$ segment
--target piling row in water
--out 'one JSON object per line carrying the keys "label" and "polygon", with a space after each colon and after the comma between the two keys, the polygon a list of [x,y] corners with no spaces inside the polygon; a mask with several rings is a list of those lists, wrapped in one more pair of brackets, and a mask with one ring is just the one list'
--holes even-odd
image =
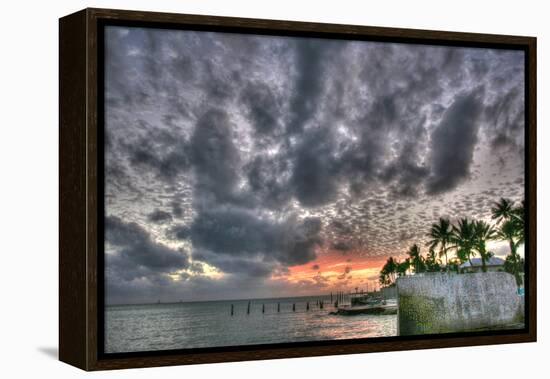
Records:
{"label": "piling row in water", "polygon": [[[325,306],[325,300],[317,300],[313,305],[313,310],[316,303],[317,310],[323,310]],[[246,308],[246,315],[250,315],[252,307],[252,302],[248,300]],[[234,317],[236,310],[234,304],[230,304],[230,315]],[[312,306],[308,300],[305,304],[305,311],[308,312],[312,310]],[[281,303],[277,301],[277,308],[276,312],[281,314]],[[264,315],[266,312],[266,304],[262,303],[261,311]],[[292,303],[292,312],[297,312],[297,303]],[[338,307],[338,299],[333,306]],[[291,303],[286,303],[289,304]]]}

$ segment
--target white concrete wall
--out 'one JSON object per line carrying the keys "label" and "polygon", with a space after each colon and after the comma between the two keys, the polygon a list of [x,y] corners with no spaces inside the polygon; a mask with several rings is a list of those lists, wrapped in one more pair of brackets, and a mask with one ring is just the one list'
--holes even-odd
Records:
{"label": "white concrete wall", "polygon": [[399,306],[398,319],[399,335],[405,335],[455,332],[499,328],[505,327],[523,322],[524,304],[524,298],[517,295],[517,288],[513,275],[503,272],[489,272],[465,274],[460,275],[443,273],[397,278],[397,289]]}

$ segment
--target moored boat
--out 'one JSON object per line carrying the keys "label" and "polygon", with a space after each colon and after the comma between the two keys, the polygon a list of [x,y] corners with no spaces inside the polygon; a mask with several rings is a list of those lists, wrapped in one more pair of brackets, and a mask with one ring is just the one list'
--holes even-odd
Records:
{"label": "moored boat", "polygon": [[361,314],[382,315],[388,315],[397,314],[398,307],[396,301],[383,301],[378,302],[364,305],[346,306],[338,307],[338,309],[330,314],[339,315],[357,315]]}

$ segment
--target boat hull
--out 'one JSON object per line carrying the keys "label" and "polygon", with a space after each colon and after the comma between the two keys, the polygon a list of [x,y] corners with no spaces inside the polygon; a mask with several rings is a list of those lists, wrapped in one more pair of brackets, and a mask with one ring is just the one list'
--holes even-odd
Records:
{"label": "boat hull", "polygon": [[339,308],[331,314],[348,316],[365,314],[378,315],[392,315],[397,314],[397,305],[377,305],[373,306],[364,306]]}

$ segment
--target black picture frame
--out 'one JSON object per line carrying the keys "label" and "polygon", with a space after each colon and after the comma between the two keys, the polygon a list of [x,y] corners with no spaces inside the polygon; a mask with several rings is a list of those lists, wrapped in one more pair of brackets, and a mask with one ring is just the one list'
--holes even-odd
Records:
{"label": "black picture frame", "polygon": [[[59,359],[84,370],[97,370],[312,356],[511,343],[536,342],[536,37],[526,37],[343,25],[163,13],[89,8],[61,18],[59,24],[59,55],[60,173],[59,328]],[[103,353],[104,270],[103,235],[104,204],[103,135],[103,30],[106,25],[119,25],[177,29],[343,39],[521,50],[525,51],[525,151],[526,155],[525,186],[527,221],[525,284],[525,329],[470,333],[463,333],[278,344],[128,353]]]}

